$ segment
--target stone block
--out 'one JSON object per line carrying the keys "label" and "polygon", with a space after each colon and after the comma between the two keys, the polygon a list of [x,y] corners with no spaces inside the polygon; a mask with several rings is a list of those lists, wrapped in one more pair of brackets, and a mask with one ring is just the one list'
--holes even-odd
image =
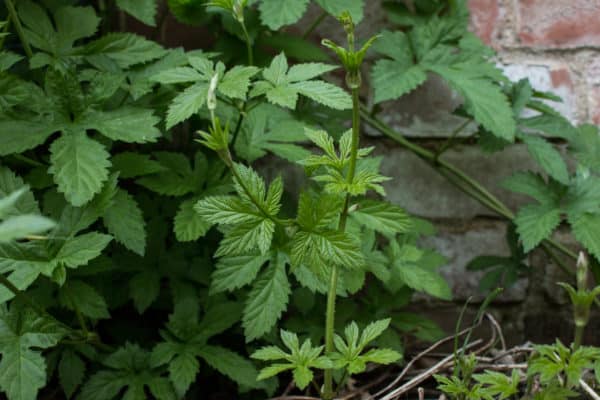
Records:
{"label": "stone block", "polygon": [[[506,223],[500,222],[487,222],[466,226],[462,229],[446,225],[440,226],[436,235],[423,240],[423,244],[435,249],[447,258],[448,263],[440,270],[452,289],[454,302],[463,302],[470,298],[475,302],[481,302],[487,294],[479,289],[479,284],[486,271],[470,271],[465,268],[473,258],[483,255],[506,256],[510,254],[505,238]],[[498,303],[521,302],[525,300],[527,294],[528,278],[521,278],[515,284],[503,292],[494,302]]]}
{"label": "stone block", "polygon": [[[496,216],[496,214],[465,194],[450,183],[427,163],[409,151],[397,147],[380,145],[377,152],[385,157],[382,166],[382,174],[394,178],[385,185],[390,200],[404,207],[411,213],[428,218],[473,218],[477,216]],[[523,196],[510,192],[500,187],[500,182],[518,170],[535,169],[535,165],[524,146],[516,145],[497,153],[484,155],[479,148],[466,146],[448,150],[442,158],[457,166],[480,183],[514,210],[526,201]]]}

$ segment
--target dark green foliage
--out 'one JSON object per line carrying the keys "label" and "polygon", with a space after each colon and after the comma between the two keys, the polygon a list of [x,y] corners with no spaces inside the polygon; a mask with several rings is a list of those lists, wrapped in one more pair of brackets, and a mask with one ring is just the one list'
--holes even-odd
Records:
{"label": "dark green foliage", "polygon": [[[442,334],[430,320],[402,311],[416,291],[447,300],[452,292],[437,270],[447,261],[435,251],[419,246],[421,236],[434,234],[432,227],[385,199],[385,183],[394,178],[382,176],[375,147],[357,147],[359,130],[346,130],[360,112],[361,63],[371,62],[370,45],[381,55],[371,64],[375,103],[396,99],[421,85],[431,72],[442,77],[465,100],[456,113],[478,123],[477,138],[486,151],[497,151],[518,141],[524,143],[540,170],[519,172],[503,185],[534,200],[517,212],[509,236],[511,257],[482,257],[471,262],[472,269],[489,268],[482,288],[512,283],[524,269],[525,254],[547,239],[560,224],[567,223],[582,246],[600,259],[600,142],[596,126],[573,126],[546,103],[556,97],[533,90],[525,80],[512,85],[489,60],[493,53],[468,31],[466,1],[421,0],[413,11],[398,2],[386,3],[391,23],[402,27],[356,44],[353,28],[364,17],[365,0],[314,0],[324,15],[340,17],[348,34],[348,48],[326,41],[331,53],[307,37],[274,31],[300,21],[310,0],[169,0],[164,8],[155,0],[100,2],[5,0],[11,23],[0,21],[0,388],[9,399],[32,400],[59,386],[68,399],[175,399],[205,395],[207,379],[215,379],[231,398],[265,398],[287,383],[279,373],[290,370],[298,388],[307,387],[320,370],[337,370],[347,376],[364,372],[368,363],[388,364],[400,361],[407,334],[429,342]],[[182,23],[206,27],[212,47],[199,50],[171,49],[131,32],[115,32],[113,23],[120,12],[160,32],[169,12]],[[509,396],[516,378],[489,374],[472,376],[478,382],[472,387],[452,379],[442,382],[449,391],[471,390],[491,396]],[[533,372],[554,381],[548,369],[572,378],[598,356],[567,351],[560,372],[540,350]],[[326,295],[337,295],[338,307],[331,351],[322,346]],[[339,71],[333,53],[341,60],[350,92],[334,82]],[[293,181],[293,168],[304,169],[306,180]],[[568,144],[568,153],[558,151],[556,142]],[[523,117],[523,110],[533,110],[536,115]],[[335,272],[338,284],[329,285]]]}

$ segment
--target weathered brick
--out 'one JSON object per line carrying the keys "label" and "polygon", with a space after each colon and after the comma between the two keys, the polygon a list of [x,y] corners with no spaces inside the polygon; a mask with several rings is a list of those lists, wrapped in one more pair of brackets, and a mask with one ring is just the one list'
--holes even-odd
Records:
{"label": "weathered brick", "polygon": [[501,20],[500,8],[497,0],[469,0],[468,3],[471,13],[471,30],[484,41],[487,45],[494,45],[494,40],[498,32],[498,25]]}
{"label": "weathered brick", "polygon": [[518,32],[521,43],[526,46],[540,48],[569,48],[587,46],[600,46],[600,25],[598,21],[600,17],[600,0],[517,0],[519,14],[518,19],[519,23]]}
{"label": "weathered brick", "polygon": [[563,103],[552,102],[547,103],[555,108],[573,122],[578,122],[577,100],[571,71],[569,67],[563,63],[554,63],[548,60],[547,64],[541,63],[534,64],[532,63],[507,63],[499,65],[513,82],[525,78],[529,79],[534,89],[542,91],[548,91],[556,94],[563,98]]}
{"label": "weathered brick", "polygon": [[[384,156],[381,173],[394,178],[385,185],[390,200],[404,207],[411,213],[430,218],[472,218],[478,216],[495,216],[496,214],[469,197],[450,183],[422,160],[409,151],[396,147],[382,147],[377,151]],[[505,190],[499,186],[499,182],[508,177],[518,170],[536,169],[524,146],[516,145],[497,153],[483,155],[477,147],[457,147],[446,152],[442,158],[462,169],[503,201],[513,210],[524,202],[524,197]]]}

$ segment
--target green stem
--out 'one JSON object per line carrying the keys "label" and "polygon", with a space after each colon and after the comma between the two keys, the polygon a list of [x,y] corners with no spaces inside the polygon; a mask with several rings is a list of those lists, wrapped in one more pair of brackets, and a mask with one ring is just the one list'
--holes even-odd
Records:
{"label": "green stem", "polygon": [[70,293],[68,293],[68,299],[72,306],[74,310],[79,324],[85,336],[88,337],[89,335],[89,330],[86,323],[82,313]]}
{"label": "green stem", "polygon": [[575,329],[573,345],[573,351],[575,351],[580,347],[582,343],[585,326],[579,325],[576,324]]}
{"label": "green stem", "polygon": [[[335,331],[335,311],[337,291],[337,285],[339,274],[339,267],[336,265],[332,265],[327,298],[325,337],[325,354],[333,353],[334,347],[333,339]],[[359,94],[359,88],[352,88],[353,107],[352,124],[352,135],[351,150],[347,180],[348,183],[352,183],[355,175],[359,142],[360,111]],[[324,381],[323,400],[330,400],[334,398],[333,381],[333,370],[325,370],[324,375]],[[337,229],[341,232],[345,231],[350,201],[350,197],[347,193]]]}
{"label": "green stem", "polygon": [[234,132],[232,137],[231,146],[234,146],[235,149],[235,143],[240,132],[243,121],[245,114],[246,103],[245,102],[240,111],[239,109],[239,115]]}
{"label": "green stem", "polygon": [[[468,195],[469,195],[507,219],[512,221],[515,217],[512,211],[503,203],[475,180],[453,165],[443,160],[437,159],[434,153],[418,145],[411,142],[400,133],[395,131],[378,119],[371,116],[364,106],[361,110],[361,116],[367,123],[384,135],[392,139],[429,163],[436,170],[446,177],[450,176],[442,171],[446,171],[456,178],[448,180]],[[545,239],[543,243],[550,246],[566,256],[576,260],[577,256],[574,252],[552,239]],[[573,270],[569,272],[573,275]]]}
{"label": "green stem", "polygon": [[242,22],[240,22],[243,32],[246,44],[247,52],[248,63],[251,67],[254,63],[253,56],[253,51],[251,41],[245,24],[242,20]]}
{"label": "green stem", "polygon": [[[11,19],[8,19],[7,23],[6,24],[2,30],[2,33],[6,33],[9,31],[11,23]],[[6,37],[4,36],[5,37],[0,37],[0,50],[3,49]]]}
{"label": "green stem", "polygon": [[456,128],[442,145],[436,153],[436,158],[439,158],[444,152],[450,148],[454,140],[459,133],[461,133],[472,120],[471,119],[467,119],[467,120]]}
{"label": "green stem", "polygon": [[326,17],[328,12],[324,11],[313,21],[313,22],[304,33],[302,36],[303,39],[306,39],[322,22]]}
{"label": "green stem", "polygon": [[25,34],[12,0],[5,0],[5,3],[16,31],[20,39],[25,53],[28,59],[32,58],[33,53],[29,44],[25,36]]}

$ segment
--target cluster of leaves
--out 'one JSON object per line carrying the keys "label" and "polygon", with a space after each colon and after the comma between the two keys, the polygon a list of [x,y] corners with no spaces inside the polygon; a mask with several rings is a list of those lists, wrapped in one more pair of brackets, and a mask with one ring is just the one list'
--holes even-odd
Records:
{"label": "cluster of leaves", "polygon": [[[0,330],[0,388],[11,399],[35,399],[46,384],[60,384],[68,398],[108,400],[115,398],[182,398],[200,391],[198,382],[217,372],[215,379],[232,379],[249,398],[276,390],[278,373],[291,370],[298,386],[305,386],[313,377],[312,369],[336,369],[347,375],[363,372],[367,362],[390,363],[400,359],[405,334],[432,341],[441,333],[429,320],[401,311],[416,291],[447,300],[452,292],[438,271],[446,259],[419,244],[420,236],[434,234],[431,226],[384,199],[387,178],[380,174],[381,157],[371,155],[374,148],[358,148],[356,164],[351,160],[353,133],[345,131],[353,101],[346,91],[324,79],[338,67],[330,63],[331,55],[305,38],[274,30],[300,21],[310,0],[169,0],[165,9],[155,0],[120,0],[98,3],[98,10],[69,0],[19,1],[7,10],[11,23],[0,22],[0,271],[2,275]],[[468,12],[465,1],[424,0],[409,7],[397,2],[386,3],[389,21],[400,29],[383,32],[374,45],[379,56],[370,74],[376,103],[398,99],[424,83],[429,73],[442,77],[464,100],[455,113],[478,123],[477,138],[485,151],[498,151],[516,141],[524,143],[542,173],[522,172],[507,180],[505,187],[537,200],[518,211],[509,237],[511,257],[475,259],[472,268],[493,267],[483,285],[491,288],[499,276],[510,284],[524,269],[526,255],[564,221],[570,224],[578,240],[596,257],[600,257],[598,178],[600,141],[596,126],[573,127],[546,103],[559,98],[533,89],[527,81],[510,83],[490,60],[492,52],[467,30]],[[133,33],[110,31],[116,7],[160,33],[167,11],[184,23],[203,26],[213,35],[210,49],[200,50],[169,49]],[[324,355],[321,347],[324,304],[329,274],[339,267],[337,323],[345,335],[335,337],[335,351]],[[363,19],[364,0],[314,0],[323,17],[347,11],[356,23]],[[372,40],[356,52],[325,42],[340,56],[345,67],[357,74]],[[505,393],[513,381],[496,376],[479,382],[491,397]],[[295,165],[272,163],[261,169],[252,164],[269,154]],[[566,143],[577,164],[571,169],[556,145]],[[260,372],[248,355],[253,353],[259,361],[284,360]],[[307,179],[292,182],[296,166],[304,170]],[[272,173],[283,164],[288,182]],[[198,145],[192,131],[203,130]],[[361,84],[358,74],[348,82]]]}
{"label": "cluster of leaves", "polygon": [[[499,372],[487,370],[479,374],[471,373],[478,364],[473,354],[462,357],[459,363],[461,373],[449,377],[436,374],[439,389],[455,400],[493,400],[518,399],[553,400],[573,398],[582,396],[577,390],[586,371],[594,371],[594,379],[600,383],[600,352],[598,348],[585,346],[574,349],[565,346],[557,339],[554,344],[534,346],[534,351],[528,362],[527,370],[521,373],[517,369],[513,369],[510,375]],[[528,385],[521,384],[522,380],[526,380]],[[536,384],[532,385],[535,380]]]}
{"label": "cluster of leaves", "polygon": [[[320,341],[322,337],[322,302],[331,261],[342,268],[338,293],[344,297],[341,307],[360,309],[362,314],[340,312],[339,323],[354,321],[336,341],[337,352],[327,356],[327,366],[359,374],[369,362],[390,363],[400,359],[405,333],[432,340],[440,333],[431,322],[398,310],[400,292],[405,306],[414,290],[449,299],[450,291],[436,270],[445,261],[432,251],[420,249],[412,227],[421,224],[395,205],[378,199],[356,199],[370,190],[383,196],[385,178],[378,173],[381,158],[368,156],[373,148],[361,149],[354,181],[343,179],[349,163],[351,135],[341,131],[353,102],[344,90],[319,78],[335,69],[321,52],[306,56],[314,46],[302,40],[289,49],[276,43],[277,34],[265,28],[297,22],[271,2],[215,2],[199,7],[196,22],[218,25],[226,34],[245,39],[227,18],[244,21],[257,52],[269,37],[271,48],[286,50],[253,66],[232,62],[233,52],[218,53],[169,49],[133,33],[110,32],[110,17],[101,20],[92,6],[75,6],[68,0],[37,2],[26,0],[15,3],[19,28],[3,23],[0,29],[14,28],[14,34],[2,33],[0,40],[9,49],[0,51],[0,270],[4,284],[0,288],[2,332],[1,389],[10,399],[36,399],[45,385],[60,385],[67,398],[109,400],[115,398],[181,398],[198,390],[198,375],[218,374],[236,382],[241,392],[274,391],[278,380],[259,381],[258,365],[248,359],[258,340],[275,345],[278,325]],[[270,153],[304,168],[312,179],[299,196],[296,218],[284,195],[283,179],[273,179],[268,186],[263,177],[248,165]],[[219,159],[193,142],[188,126],[214,129],[214,119],[232,121],[238,126],[225,145],[240,162]],[[377,278],[368,290],[386,292],[390,319],[369,326],[371,318],[350,295],[364,289],[369,272]],[[159,20],[157,2],[117,0],[114,5],[145,24],[155,26]],[[356,20],[361,19],[363,2],[316,1],[326,12],[336,16],[348,5]],[[354,198],[346,233],[335,229],[346,193]],[[169,1],[169,8],[179,19],[192,18],[186,2]],[[310,315],[313,321],[297,329],[298,315]],[[317,156],[305,147],[309,142],[323,150]],[[306,347],[291,348],[298,358],[305,357]],[[142,320],[155,328],[142,331],[136,327]],[[113,9],[100,8],[109,17]],[[16,50],[20,41],[25,55]],[[366,326],[360,338],[358,326]],[[377,344],[384,349],[365,349]]]}

